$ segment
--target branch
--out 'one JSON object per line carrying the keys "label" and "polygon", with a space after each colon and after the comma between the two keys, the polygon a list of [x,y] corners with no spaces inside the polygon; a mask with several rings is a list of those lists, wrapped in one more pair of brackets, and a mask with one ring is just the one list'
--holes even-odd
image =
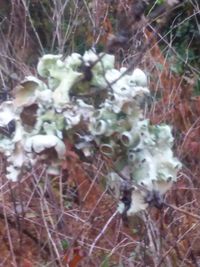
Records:
{"label": "branch", "polygon": [[165,202],[162,203],[165,205],[165,206],[173,209],[186,215],[193,217],[195,219],[200,221],[200,216],[187,211],[186,210],[175,206],[167,203]]}

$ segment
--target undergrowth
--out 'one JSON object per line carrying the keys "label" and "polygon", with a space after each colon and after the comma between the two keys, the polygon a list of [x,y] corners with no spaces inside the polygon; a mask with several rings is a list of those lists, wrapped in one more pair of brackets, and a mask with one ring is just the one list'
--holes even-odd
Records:
{"label": "undergrowth", "polygon": [[[5,178],[6,162],[1,156],[1,189],[0,222],[1,253],[0,262],[2,266],[68,266],[72,267],[81,266],[123,267],[130,266],[199,266],[200,245],[199,238],[199,207],[200,199],[199,188],[200,124],[199,115],[200,115],[198,90],[199,66],[197,57],[199,47],[192,41],[199,37],[199,16],[200,10],[198,1],[166,1],[165,6],[160,1],[154,8],[163,7],[161,14],[154,9],[153,15],[147,14],[156,1],[150,1],[151,7],[141,4],[142,1],[85,1],[45,1],[24,1],[4,1],[0,2],[0,53],[1,63],[0,68],[1,102],[12,97],[12,91],[26,75],[36,75],[37,58],[47,53],[68,55],[72,52],[82,52],[93,45],[98,50],[114,53],[118,60],[116,67],[124,65],[130,68],[141,67],[149,74],[149,87],[153,97],[149,101],[149,107],[147,115],[153,124],[168,123],[173,126],[173,134],[175,138],[174,151],[183,164],[179,180],[165,196],[165,201],[169,205],[159,209],[153,206],[130,218],[115,213],[117,203],[102,177],[112,168],[112,162],[100,153],[96,153],[94,157],[87,159],[66,140],[67,153],[62,166],[62,174],[50,179],[46,172],[46,166],[39,164],[32,170],[22,176],[20,180],[14,183]],[[180,16],[176,13],[178,8],[182,12]],[[169,7],[170,2],[175,4]]]}

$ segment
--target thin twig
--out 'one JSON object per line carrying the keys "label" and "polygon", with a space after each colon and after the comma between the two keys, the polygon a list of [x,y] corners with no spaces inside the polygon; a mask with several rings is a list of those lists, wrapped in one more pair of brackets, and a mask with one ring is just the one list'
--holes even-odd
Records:
{"label": "thin twig", "polygon": [[102,230],[99,234],[95,239],[91,246],[90,251],[89,249],[89,254],[88,254],[90,257],[96,244],[99,240],[101,237],[105,232],[111,222],[115,217],[118,213],[118,211],[117,209],[109,219],[105,225],[104,226]]}
{"label": "thin twig", "polygon": [[184,209],[182,209],[173,205],[169,204],[165,202],[164,203],[163,202],[164,206],[171,208],[186,215],[190,216],[200,221],[200,216],[187,211]]}

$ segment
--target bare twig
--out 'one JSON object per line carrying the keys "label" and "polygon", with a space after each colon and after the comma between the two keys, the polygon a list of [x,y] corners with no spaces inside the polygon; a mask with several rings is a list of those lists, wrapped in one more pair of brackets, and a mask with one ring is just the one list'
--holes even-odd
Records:
{"label": "bare twig", "polygon": [[187,211],[184,209],[182,209],[180,208],[165,202],[163,204],[167,207],[171,208],[186,215],[191,217],[195,219],[200,221],[200,216]]}
{"label": "bare twig", "polygon": [[90,257],[96,244],[99,240],[101,237],[105,232],[109,225],[118,213],[117,209],[109,219],[107,222],[104,226],[102,230],[99,234],[95,239],[91,246],[91,247],[89,251],[89,255]]}

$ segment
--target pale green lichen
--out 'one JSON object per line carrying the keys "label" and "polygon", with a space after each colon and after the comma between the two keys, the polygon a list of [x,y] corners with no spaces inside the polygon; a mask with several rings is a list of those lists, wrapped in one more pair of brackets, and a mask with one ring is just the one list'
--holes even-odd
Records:
{"label": "pale green lichen", "polygon": [[[50,102],[51,100],[51,92],[47,87],[45,83],[35,77],[31,76],[27,76],[25,80],[23,81],[16,87],[15,88],[13,93],[15,98],[14,98],[13,102],[15,107],[20,108],[27,106],[29,106],[35,103],[39,100],[42,99],[42,101]],[[48,97],[48,101],[47,99]]]}
{"label": "pale green lichen", "polygon": [[[176,180],[178,171],[181,167],[180,162],[174,157],[172,152],[173,138],[171,131],[171,127],[165,124],[161,125],[151,125],[149,120],[145,118],[143,113],[144,105],[150,93],[147,87],[147,77],[142,70],[136,69],[131,72],[124,67],[117,71],[114,66],[114,56],[103,53],[97,54],[93,49],[85,52],[83,56],[77,53],[73,53],[65,58],[60,55],[45,55],[40,59],[37,67],[38,73],[44,79],[29,76],[14,89],[14,100],[5,102],[0,105],[0,127],[5,128],[5,131],[9,131],[10,124],[14,123],[15,127],[13,131],[0,134],[0,151],[7,158],[6,177],[13,181],[17,181],[24,166],[33,167],[38,161],[42,161],[46,167],[47,173],[55,176],[60,174],[61,166],[66,154],[65,138],[74,144],[76,148],[81,150],[86,157],[93,157],[97,150],[104,155],[112,159],[116,171],[111,171],[107,176],[107,184],[119,200],[121,188],[124,182],[119,173],[126,177],[129,185],[132,189],[130,206],[127,211],[127,215],[132,215],[148,206],[146,200],[147,192],[155,191],[164,194]],[[123,202],[119,202],[119,212],[123,213],[127,208]],[[83,69],[89,69],[91,77],[87,80]]]}
{"label": "pale green lichen", "polygon": [[6,127],[12,120],[16,119],[17,115],[15,112],[15,108],[13,102],[11,101],[7,101],[3,102],[0,106],[0,127]]}
{"label": "pale green lichen", "polygon": [[57,70],[60,64],[59,65],[60,60],[62,57],[62,55],[58,55],[46,54],[40,59],[38,64],[37,67],[38,74],[43,77],[46,77],[51,76],[51,72],[56,69]]}
{"label": "pale green lichen", "polygon": [[35,152],[37,154],[41,153],[46,149],[54,148],[57,153],[59,159],[63,159],[65,155],[65,146],[63,142],[56,136],[51,134],[47,135],[36,135],[28,138],[25,143],[25,151],[31,153],[31,152]]}

